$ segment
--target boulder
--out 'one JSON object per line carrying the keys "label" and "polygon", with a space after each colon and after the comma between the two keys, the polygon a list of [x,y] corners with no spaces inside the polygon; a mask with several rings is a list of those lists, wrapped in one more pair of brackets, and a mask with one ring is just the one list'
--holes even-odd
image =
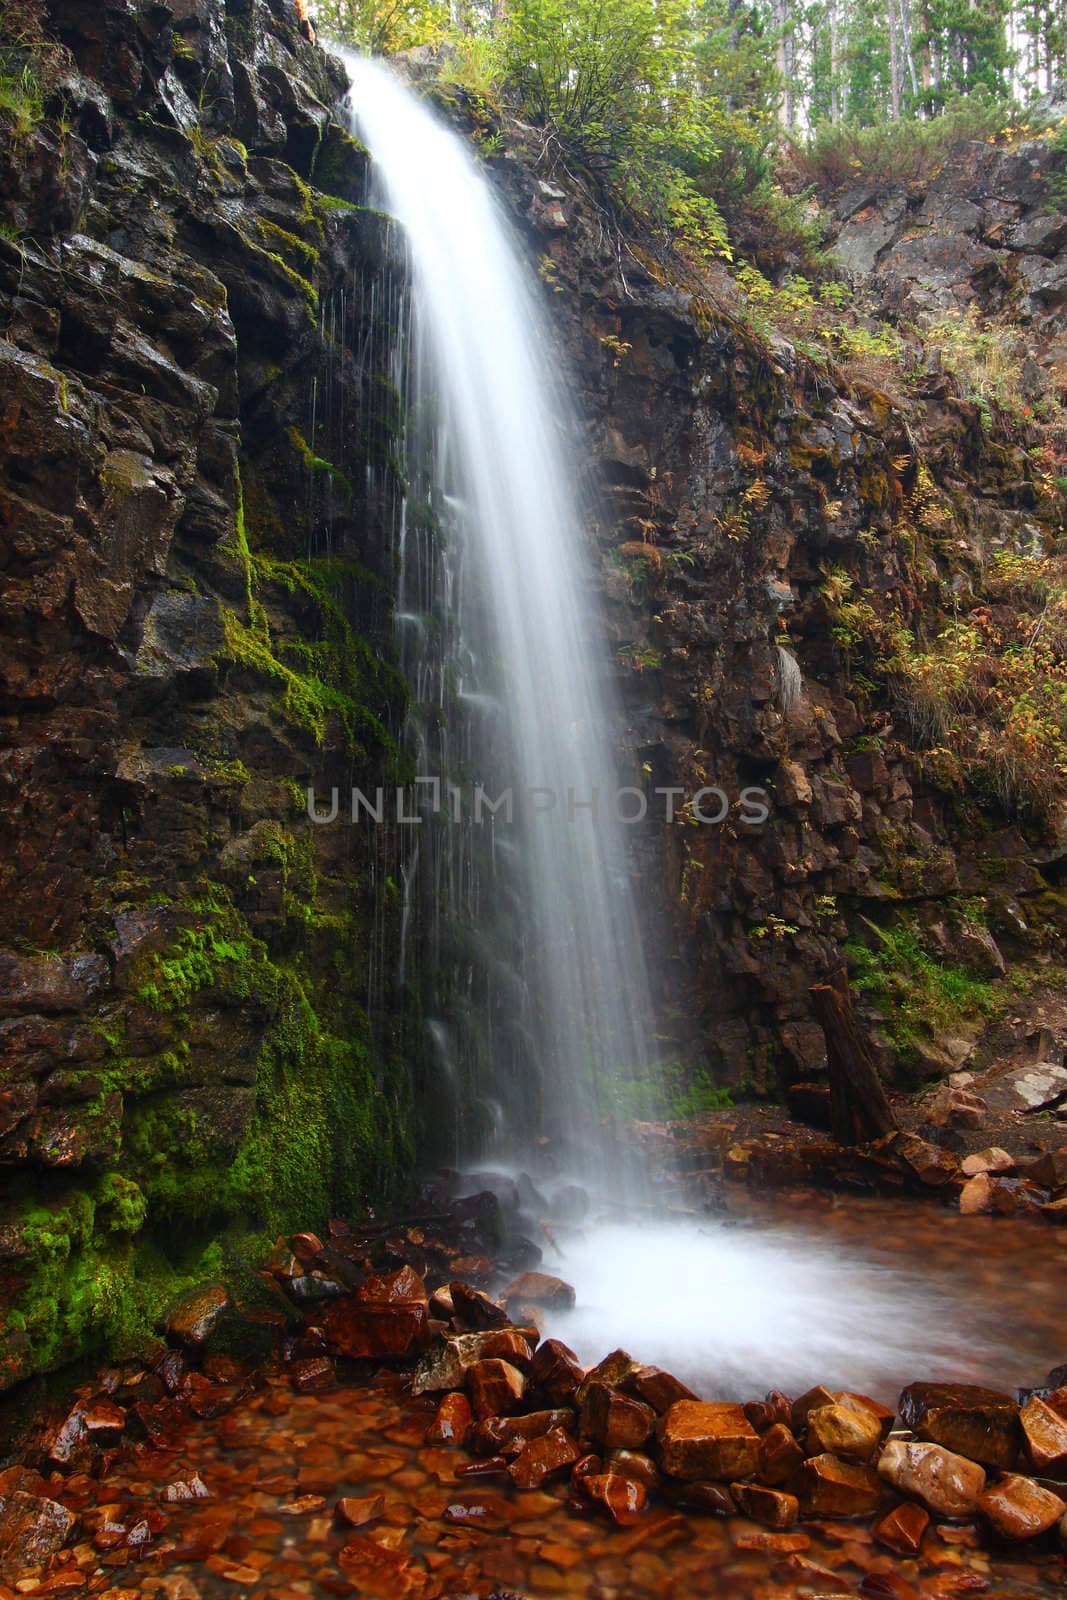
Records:
{"label": "boulder", "polygon": [[930,1516],[925,1508],[912,1501],[906,1501],[895,1507],[876,1523],[872,1531],[875,1540],[898,1555],[906,1557],[917,1555],[921,1547],[923,1537],[930,1522]]}
{"label": "boulder", "polygon": [[790,1489],[797,1497],[805,1515],[845,1519],[869,1516],[877,1509],[881,1493],[878,1476],[871,1468],[860,1463],[845,1461],[827,1453],[807,1459],[790,1481]]}
{"label": "boulder", "polygon": [[465,1385],[467,1371],[475,1362],[485,1359],[502,1359],[522,1368],[529,1368],[531,1361],[530,1340],[517,1328],[506,1327],[475,1333],[449,1335],[423,1355],[414,1374],[412,1391],[415,1395],[459,1389]]}
{"label": "boulder", "polygon": [[965,1157],[961,1164],[961,1170],[965,1176],[970,1177],[985,1173],[1002,1174],[1014,1171],[1016,1164],[1014,1158],[1000,1147],[990,1147],[984,1150]]}
{"label": "boulder", "polygon": [[785,1530],[793,1526],[799,1514],[799,1500],[792,1494],[758,1485],[734,1482],[730,1487],[738,1509],[743,1514],[773,1530]]}
{"label": "boulder", "polygon": [[919,1499],[931,1513],[947,1520],[962,1520],[972,1516],[986,1484],[985,1471],[981,1466],[935,1443],[891,1439],[886,1445],[878,1464],[880,1476],[901,1493]]}
{"label": "boulder", "polygon": [[978,1499],[978,1509],[1002,1538],[1019,1541],[1039,1536],[1061,1520],[1067,1511],[1067,1506],[1059,1496],[1030,1478],[1017,1474],[1007,1474]]}
{"label": "boulder", "polygon": [[933,1383],[916,1383],[905,1388],[900,1397],[899,1408],[903,1422],[922,1440],[942,1445],[948,1450],[987,1466],[1007,1470],[1014,1466],[1021,1442],[1018,1405],[1011,1396],[977,1386]]}
{"label": "boulder", "polygon": [[635,1520],[643,1511],[647,1503],[647,1491],[643,1484],[614,1473],[585,1475],[581,1481],[582,1492],[593,1505],[605,1511],[616,1524],[625,1525]]}
{"label": "boulder", "polygon": [[806,1440],[807,1452],[813,1455],[828,1453],[845,1459],[867,1462],[875,1455],[882,1441],[882,1429],[880,1421],[872,1412],[861,1406],[836,1402],[828,1406],[817,1407],[809,1413]]}
{"label": "boulder", "polygon": [[756,1475],[761,1483],[776,1487],[785,1484],[793,1475],[804,1459],[804,1453],[790,1429],[781,1423],[776,1423],[761,1437]]}
{"label": "boulder", "polygon": [[480,1331],[503,1328],[509,1325],[511,1320],[506,1312],[483,1292],[457,1280],[449,1284],[454,1324],[462,1331]]}
{"label": "boulder", "polygon": [[474,1454],[485,1457],[500,1455],[506,1457],[518,1455],[524,1444],[557,1427],[569,1432],[575,1425],[575,1413],[566,1407],[514,1416],[489,1418],[478,1423],[469,1437],[468,1447]]}
{"label": "boulder", "polygon": [[581,1453],[574,1441],[563,1429],[557,1427],[526,1443],[507,1469],[512,1482],[520,1489],[538,1489],[545,1481],[569,1470],[580,1457]]}
{"label": "boulder", "polygon": [[76,1518],[68,1509],[57,1501],[15,1489],[11,1494],[0,1496],[0,1575],[14,1579],[23,1570],[44,1565],[67,1541],[74,1529]]}
{"label": "boulder", "polygon": [[510,1284],[500,1297],[505,1308],[513,1304],[538,1307],[548,1310],[571,1310],[575,1304],[575,1292],[572,1286],[557,1277],[537,1271],[529,1271],[522,1274]]}
{"label": "boulder", "polygon": [[994,1179],[988,1172],[980,1172],[968,1179],[961,1189],[959,1199],[959,1210],[962,1215],[987,1215],[993,1212]]}
{"label": "boulder", "polygon": [[1067,1472],[1067,1405],[1062,1411],[1044,1399],[1035,1396],[1030,1398],[1021,1412],[1020,1420],[1030,1460],[1035,1470],[1043,1474],[1058,1477]]}
{"label": "boulder", "polygon": [[596,1382],[584,1387],[584,1396],[579,1414],[579,1435],[594,1445],[603,1448],[639,1449],[647,1442],[657,1418],[652,1407],[639,1400],[623,1394],[604,1383]]}
{"label": "boulder", "polygon": [[660,1481],[659,1470],[651,1457],[643,1453],[627,1449],[616,1449],[607,1453],[604,1458],[605,1471],[617,1473],[643,1483],[650,1492],[657,1487]]}
{"label": "boulder", "polygon": [[668,1475],[688,1480],[705,1479],[720,1480],[743,1479],[753,1475],[758,1465],[760,1443],[759,1436],[745,1417],[743,1407],[737,1404],[680,1400],[672,1405],[659,1424],[659,1437],[663,1469]]}
{"label": "boulder", "polygon": [[329,1347],[337,1353],[353,1359],[401,1359],[413,1356],[424,1350],[429,1337],[427,1300],[399,1300],[365,1304],[347,1297],[331,1303],[322,1320],[322,1325]]}
{"label": "boulder", "polygon": [[698,1398],[685,1384],[668,1372],[658,1367],[642,1365],[637,1367],[632,1374],[632,1383],[638,1395],[659,1415],[666,1413],[675,1402],[683,1399],[694,1400]]}
{"label": "boulder", "polygon": [[164,1325],[169,1336],[187,1349],[196,1352],[202,1350],[218,1320],[231,1303],[229,1294],[223,1285],[217,1284],[194,1288],[181,1295],[164,1316]]}
{"label": "boulder", "polygon": [[501,1416],[517,1410],[525,1395],[526,1381],[522,1371],[510,1363],[500,1359],[487,1359],[473,1364],[468,1370],[467,1381],[475,1414],[481,1419]]}
{"label": "boulder", "polygon": [[573,1400],[584,1377],[584,1371],[573,1351],[560,1340],[550,1338],[543,1341],[538,1347],[530,1363],[530,1375],[532,1380],[554,1404],[566,1404]]}

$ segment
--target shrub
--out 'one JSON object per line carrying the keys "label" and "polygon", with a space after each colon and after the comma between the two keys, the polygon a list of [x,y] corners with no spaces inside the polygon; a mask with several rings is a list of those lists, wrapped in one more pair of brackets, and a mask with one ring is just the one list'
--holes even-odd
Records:
{"label": "shrub", "polygon": [[972,96],[952,102],[941,115],[927,121],[899,120],[868,127],[849,122],[817,127],[806,143],[791,142],[783,161],[783,172],[792,188],[813,185],[821,192],[830,192],[857,181],[896,186],[932,180],[950,150],[960,140],[989,139],[1008,131],[1013,120],[1010,106]]}

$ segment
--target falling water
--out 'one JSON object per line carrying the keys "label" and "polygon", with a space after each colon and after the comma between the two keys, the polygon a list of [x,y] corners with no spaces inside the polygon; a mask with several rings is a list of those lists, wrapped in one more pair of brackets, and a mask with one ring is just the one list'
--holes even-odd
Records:
{"label": "falling water", "polygon": [[[411,273],[410,339],[404,362],[407,408],[398,623],[414,705],[412,745],[421,774],[459,787],[454,813],[421,830],[408,878],[431,988],[420,997],[428,1012],[443,1126],[453,1119],[444,1102],[462,1083],[469,1146],[522,1148],[540,1132],[588,1132],[612,1107],[612,1083],[647,1073],[648,990],[622,826],[616,815],[618,714],[607,680],[608,652],[592,602],[590,522],[570,453],[576,431],[558,375],[562,365],[532,281],[478,157],[382,64],[348,56],[354,125],[373,156],[374,202],[397,219],[405,234]],[[492,802],[512,790],[515,813],[470,815],[478,784]]]}

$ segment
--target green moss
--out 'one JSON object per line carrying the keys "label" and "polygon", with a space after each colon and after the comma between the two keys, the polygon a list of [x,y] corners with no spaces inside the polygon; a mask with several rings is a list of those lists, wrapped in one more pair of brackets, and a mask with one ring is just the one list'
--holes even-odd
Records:
{"label": "green moss", "polygon": [[317,267],[321,254],[316,247],[308,244],[297,235],[284,229],[267,218],[257,217],[254,224],[264,247],[270,252],[280,254],[297,271],[307,276]]}
{"label": "green moss", "polygon": [[352,486],[345,474],[333,463],[315,453],[298,429],[294,427],[288,430],[288,437],[298,455],[305,470],[312,476],[327,476],[339,488],[346,498],[351,498]]}
{"label": "green moss", "polygon": [[364,187],[369,155],[363,144],[335,123],[330,123],[326,129],[316,151],[311,171],[311,179],[316,188],[324,194],[346,200],[359,202]]}
{"label": "green moss", "polygon": [[935,959],[925,948],[915,927],[905,918],[885,929],[863,918],[863,923],[874,939],[869,944],[856,937],[844,947],[851,967],[853,988],[869,997],[882,1020],[883,1031],[897,1052],[904,1073],[915,1075],[923,1051],[943,1039],[973,1031],[975,1019],[997,1015],[1004,1005],[996,986],[969,973],[964,967]]}

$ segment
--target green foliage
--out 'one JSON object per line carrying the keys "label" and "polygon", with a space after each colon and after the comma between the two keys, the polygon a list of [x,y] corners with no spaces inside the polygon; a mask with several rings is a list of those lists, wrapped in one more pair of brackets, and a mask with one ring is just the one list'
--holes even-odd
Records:
{"label": "green foliage", "polygon": [[733,1106],[733,1098],[729,1089],[713,1083],[705,1067],[694,1068],[679,1060],[655,1062],[641,1078],[621,1076],[611,1079],[607,1090],[609,1114],[628,1120],[641,1121],[668,1121],[700,1118]]}
{"label": "green foliage", "polygon": [[855,121],[819,124],[805,142],[790,142],[786,165],[790,181],[797,185],[813,185],[821,192],[829,192],[856,181],[900,185],[932,180],[952,146],[963,139],[989,139],[1005,132],[1012,124],[1012,110],[1007,104],[973,99],[948,103],[940,116],[928,121],[908,119],[879,121],[871,127]]}
{"label": "green foliage", "polygon": [[449,6],[441,0],[315,0],[313,7],[315,26],[324,34],[372,53],[392,53],[439,41],[449,24]]}
{"label": "green foliage", "polygon": [[965,1033],[976,1017],[997,1015],[1002,1005],[992,984],[976,978],[963,967],[940,961],[928,952],[915,926],[905,919],[885,929],[863,918],[871,942],[855,938],[844,946],[851,967],[853,988],[868,997],[881,1017],[884,1032],[896,1049],[902,1066],[914,1068],[923,1049],[946,1037]]}

